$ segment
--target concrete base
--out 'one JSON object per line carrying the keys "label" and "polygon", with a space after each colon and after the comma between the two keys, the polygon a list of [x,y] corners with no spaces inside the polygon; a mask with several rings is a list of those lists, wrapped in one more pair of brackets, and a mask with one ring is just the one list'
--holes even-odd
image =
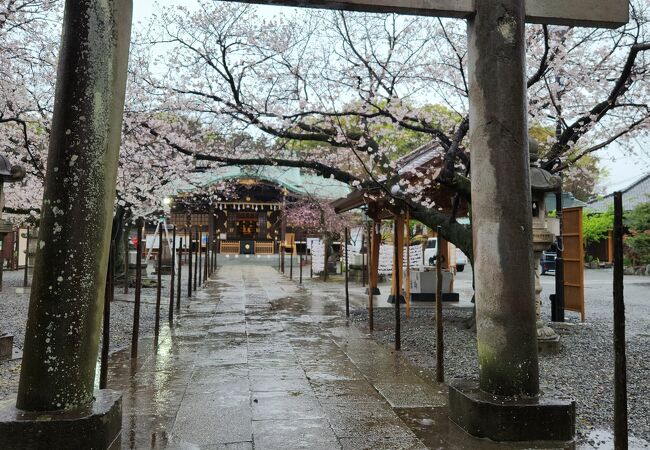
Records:
{"label": "concrete base", "polygon": [[[411,300],[414,302],[436,302],[436,293],[411,293]],[[450,293],[442,293],[442,302],[459,302],[459,293],[448,292]]]}
{"label": "concrete base", "polygon": [[13,349],[13,335],[5,334],[0,335],[0,360],[8,359],[12,359]]}
{"label": "concrete base", "polygon": [[10,399],[0,402],[0,441],[4,450],[58,449],[77,449],[81,450],[94,449],[98,450],[119,449],[121,445],[122,407],[122,398],[121,393],[110,390],[96,390],[94,404],[83,410],[72,412],[30,412],[15,409],[15,398]]}
{"label": "concrete base", "polygon": [[541,355],[555,355],[559,354],[561,347],[560,336],[556,335],[555,337],[551,338],[543,338],[545,339],[538,338],[538,353]]}
{"label": "concrete base", "polygon": [[542,394],[536,399],[528,399],[493,396],[479,389],[477,380],[453,380],[449,386],[449,418],[468,433],[476,437],[490,439],[494,441],[516,441],[569,442],[575,439],[575,401],[567,399],[551,398],[546,394]]}
{"label": "concrete base", "polygon": [[[379,288],[378,287],[374,287],[376,288],[373,288],[373,295],[381,295],[381,292]],[[366,288],[365,293],[365,294],[369,294],[369,288]]]}
{"label": "concrete base", "polygon": [[[387,299],[387,302],[390,304],[394,304],[395,302],[395,296],[392,294],[390,294]],[[400,304],[404,304],[406,303],[405,296],[401,295],[399,297],[400,300]]]}

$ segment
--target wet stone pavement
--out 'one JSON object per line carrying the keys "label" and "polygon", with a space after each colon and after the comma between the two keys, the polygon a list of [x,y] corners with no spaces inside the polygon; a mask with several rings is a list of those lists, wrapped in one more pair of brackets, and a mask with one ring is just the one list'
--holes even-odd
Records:
{"label": "wet stone pavement", "polygon": [[505,448],[501,445],[471,439],[446,419],[446,388],[430,381],[399,355],[372,340],[366,333],[347,322],[341,313],[341,301],[301,289],[269,266],[225,265],[191,300],[184,299],[180,314],[173,325],[162,332],[156,352],[151,339],[141,339],[139,360],[131,362],[128,350],[112,354],[108,387],[123,392],[122,448],[209,449],[344,449]]}

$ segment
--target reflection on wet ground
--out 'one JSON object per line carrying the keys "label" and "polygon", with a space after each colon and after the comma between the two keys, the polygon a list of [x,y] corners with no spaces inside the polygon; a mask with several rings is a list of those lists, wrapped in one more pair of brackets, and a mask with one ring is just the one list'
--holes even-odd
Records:
{"label": "reflection on wet ground", "polygon": [[274,268],[268,266],[226,265],[190,300],[185,299],[181,311],[173,325],[164,331],[154,353],[151,339],[140,343],[141,357],[131,362],[128,350],[112,355],[108,387],[123,391],[123,420],[122,447],[126,449],[340,449],[453,449],[532,448],[524,445],[509,446],[476,440],[465,434],[446,418],[446,387],[432,382],[398,354],[372,340],[365,332],[348,324],[341,314],[341,301],[315,292],[309,292],[280,276]]}

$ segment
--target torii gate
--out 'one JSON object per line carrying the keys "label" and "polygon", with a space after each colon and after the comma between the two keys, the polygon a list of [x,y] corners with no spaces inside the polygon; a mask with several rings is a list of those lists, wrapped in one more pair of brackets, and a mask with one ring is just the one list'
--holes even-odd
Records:
{"label": "torii gate", "polygon": [[[132,0],[66,0],[66,5],[41,224],[16,412],[0,410],[0,440],[6,445],[25,444],[51,430],[50,446],[108,447],[119,434],[120,396],[110,391],[93,391],[115,187],[130,40]],[[500,440],[529,439],[564,439],[573,437],[574,403],[548,409],[537,402],[539,389],[532,268],[532,224],[528,166],[524,26],[526,21],[551,24],[615,27],[628,22],[629,0],[237,0],[256,3],[465,18],[468,22],[472,199],[480,383],[450,386],[450,417],[473,434]],[[495,395],[508,397],[508,402],[489,403]],[[512,400],[524,397],[526,402]]]}

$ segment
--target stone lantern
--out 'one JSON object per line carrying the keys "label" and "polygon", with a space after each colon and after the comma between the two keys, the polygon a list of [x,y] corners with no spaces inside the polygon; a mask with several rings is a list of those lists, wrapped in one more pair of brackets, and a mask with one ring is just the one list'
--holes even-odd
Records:
{"label": "stone lantern", "polygon": [[[2,219],[2,212],[4,208],[4,191],[3,187],[5,182],[16,182],[22,180],[25,175],[25,170],[20,166],[12,166],[8,159],[4,156],[0,154],[0,240],[4,240],[5,235],[13,231],[13,227],[12,222]],[[13,336],[6,333],[0,329],[0,359],[12,358],[13,348]],[[0,258],[0,264],[4,264],[4,260]]]}
{"label": "stone lantern", "polygon": [[541,319],[541,293],[542,289],[540,275],[540,260],[543,251],[548,249],[554,241],[555,236],[547,228],[546,219],[547,213],[545,205],[545,195],[549,192],[555,192],[561,187],[561,178],[539,167],[537,163],[538,159],[538,144],[531,138],[529,145],[531,167],[530,168],[530,178],[532,195],[533,231],[533,245],[535,292],[538,346],[540,353],[558,353],[560,336]]}

